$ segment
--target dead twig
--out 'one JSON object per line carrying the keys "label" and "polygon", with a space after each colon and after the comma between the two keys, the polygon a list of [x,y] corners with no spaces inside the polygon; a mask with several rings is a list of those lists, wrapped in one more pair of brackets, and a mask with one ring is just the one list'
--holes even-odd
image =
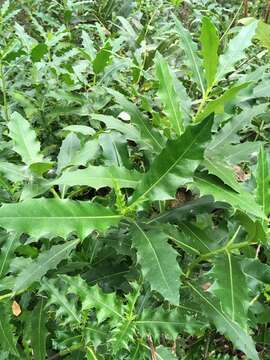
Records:
{"label": "dead twig", "polygon": [[270,12],[270,0],[268,0],[268,2],[266,6],[264,21],[267,23],[268,23]]}
{"label": "dead twig", "polygon": [[248,9],[249,7],[248,0],[244,0],[244,17],[247,17],[248,15]]}
{"label": "dead twig", "polygon": [[157,360],[156,351],[154,346],[153,341],[151,336],[147,336],[147,341],[151,351],[151,360]]}

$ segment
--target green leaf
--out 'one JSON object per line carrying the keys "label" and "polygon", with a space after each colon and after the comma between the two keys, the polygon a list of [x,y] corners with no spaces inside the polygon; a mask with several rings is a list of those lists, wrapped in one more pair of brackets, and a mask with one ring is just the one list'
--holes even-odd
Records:
{"label": "green leaf", "polygon": [[163,140],[159,132],[155,129],[153,129],[149,121],[145,119],[143,115],[134,104],[127,100],[124,95],[114,90],[108,89],[109,93],[112,94],[117,102],[124,110],[124,111],[128,113],[131,118],[131,123],[136,126],[140,133],[142,138],[147,144],[153,148],[155,152],[160,152],[163,147]]}
{"label": "green leaf", "polygon": [[216,256],[212,261],[214,266],[209,274],[214,279],[214,283],[209,290],[212,293],[220,300],[222,310],[229,316],[232,321],[240,325],[243,329],[247,329],[247,312],[249,304],[248,286],[247,285],[246,278],[242,270],[239,259],[226,251],[224,255]]}
{"label": "green leaf", "polygon": [[260,282],[266,284],[270,284],[270,266],[266,264],[262,263],[257,259],[253,259],[245,258],[241,263],[243,270],[244,273],[250,278],[255,279]]}
{"label": "green leaf", "polygon": [[259,98],[269,97],[270,86],[269,79],[268,77],[266,80],[262,80],[258,85],[253,88],[253,92],[252,93],[249,97],[245,98],[245,101],[247,98],[247,100]]}
{"label": "green leaf", "polygon": [[106,160],[104,165],[128,168],[132,167],[132,164],[130,163],[129,154],[127,146],[126,141],[121,134],[113,132],[109,134],[103,133],[99,138],[99,143],[102,148],[103,155]]}
{"label": "green leaf", "polygon": [[177,359],[175,354],[172,351],[172,350],[164,346],[161,346],[161,345],[156,348],[157,358],[157,359],[162,360],[175,360]]}
{"label": "green leaf", "polygon": [[187,90],[183,84],[183,82],[177,78],[175,73],[171,73],[173,77],[174,85],[177,95],[180,101],[181,106],[181,110],[183,117],[184,124],[187,125],[191,122],[190,121],[192,113],[192,101],[190,97],[187,92]]}
{"label": "green leaf", "polygon": [[177,189],[182,185],[186,184],[192,178],[193,174],[203,157],[204,145],[210,139],[211,135],[212,119],[208,118],[205,121],[195,126],[189,126],[181,137],[176,140],[170,140],[162,152],[155,159],[148,172],[143,176],[141,181],[131,200],[131,204],[141,199],[156,200],[166,200],[174,197]]}
{"label": "green leaf", "polygon": [[141,266],[143,275],[146,281],[150,282],[151,289],[160,293],[166,300],[175,305],[179,305],[179,293],[181,269],[180,268],[177,261],[177,257],[178,253],[168,244],[168,235],[167,235],[158,229],[150,229],[149,231],[145,231],[138,223],[134,223],[134,227],[132,229],[132,238],[133,244],[137,251],[138,262]]}
{"label": "green leaf", "polygon": [[43,236],[51,235],[60,236],[64,238],[71,233],[75,232],[83,239],[94,230],[104,231],[110,226],[117,225],[122,217],[111,210],[100,205],[88,202],[54,199],[47,199],[44,198],[40,199],[27,200],[23,202],[15,204],[4,204],[0,209],[0,226],[10,231],[14,230],[20,233],[25,233],[33,236],[39,238]]}
{"label": "green leaf", "polygon": [[9,135],[13,142],[13,150],[21,156],[22,160],[26,165],[30,165],[34,163],[43,161],[43,157],[40,153],[40,145],[36,138],[36,134],[31,128],[29,122],[22,117],[19,113],[15,112],[11,115],[11,120],[7,125],[9,129]]}
{"label": "green leaf", "polygon": [[37,259],[32,261],[28,266],[19,273],[15,281],[14,287],[13,289],[14,293],[17,293],[28,288],[32,283],[36,281],[40,281],[43,276],[50,270],[56,268],[60,262],[68,257],[71,251],[75,248],[78,243],[78,239],[73,241],[70,241],[63,244],[59,245],[52,246],[49,250],[41,252],[37,258]]}
{"label": "green leaf", "polygon": [[45,162],[38,162],[30,165],[29,168],[31,171],[39,176],[41,176],[42,175],[53,167],[53,164],[49,162],[43,161]]}
{"label": "green leaf", "polygon": [[198,86],[203,94],[205,93],[205,88],[204,79],[202,75],[203,73],[201,61],[197,54],[197,46],[192,40],[192,38],[189,32],[185,29],[180,21],[174,16],[175,24],[176,24],[176,28],[180,36],[182,41],[181,44],[185,52],[186,56],[187,64],[189,67]]}
{"label": "green leaf", "polygon": [[228,121],[219,132],[215,135],[206,150],[214,154],[215,151],[220,149],[224,146],[231,143],[237,143],[241,140],[237,133],[246,126],[249,125],[252,119],[257,116],[264,113],[267,109],[266,104],[262,104],[252,107],[251,109],[247,109],[243,111],[238,115],[234,116],[233,119]]}
{"label": "green leaf", "polygon": [[13,90],[11,93],[12,98],[20,105],[22,106],[27,117],[31,119],[32,118],[39,113],[39,109],[38,109],[36,101],[32,98],[21,92]]}
{"label": "green leaf", "polygon": [[2,348],[15,356],[20,358],[20,356],[16,347],[16,342],[15,344],[16,339],[13,333],[13,328],[10,323],[11,304],[1,301],[0,304],[0,328],[1,348]]}
{"label": "green leaf", "polygon": [[203,58],[203,62],[205,73],[205,77],[207,81],[207,88],[210,89],[214,83],[218,65],[218,56],[219,40],[216,29],[214,25],[208,17],[203,17],[202,22],[201,34],[200,38],[201,46],[201,51]]}
{"label": "green leaf", "polygon": [[99,324],[109,318],[112,318],[111,322],[119,322],[119,319],[124,319],[122,312],[124,308],[119,301],[115,293],[105,293],[100,289],[98,285],[93,286],[89,286],[80,276],[73,277],[69,277],[65,276],[66,281],[69,284],[68,293],[73,294],[79,297],[81,304],[83,310],[87,310],[96,309],[97,315],[97,319]]}
{"label": "green leaf", "polygon": [[258,24],[256,32],[256,38],[260,41],[262,46],[268,49],[269,53],[270,51],[270,25],[265,23],[264,22],[260,20],[258,23]]}
{"label": "green leaf", "polygon": [[215,154],[218,158],[223,159],[223,161],[232,165],[239,164],[242,162],[249,162],[254,154],[258,154],[260,145],[262,143],[258,142],[250,142],[246,141],[248,142],[240,143],[235,145],[229,144],[228,143],[223,145],[219,148],[215,148]]}
{"label": "green leaf", "polygon": [[81,144],[79,139],[76,134],[71,133],[67,135],[67,136],[63,141],[57,158],[58,162],[57,169],[57,173],[60,173],[62,169],[63,169],[68,166],[73,165],[73,160],[77,153],[81,148]]}
{"label": "green leaf", "polygon": [[44,56],[44,55],[48,53],[48,47],[47,45],[43,43],[40,43],[34,47],[31,51],[31,60],[34,62],[39,62]]}
{"label": "green leaf", "polygon": [[103,71],[108,64],[110,60],[111,56],[111,46],[109,42],[107,42],[102,49],[100,49],[96,55],[95,59],[93,61],[93,69],[96,75]]}
{"label": "green leaf", "polygon": [[266,239],[266,230],[261,221],[255,218],[255,219],[250,216],[247,214],[239,210],[238,209],[235,215],[235,218],[243,227],[247,233],[246,241],[248,241],[253,242],[255,238],[257,243],[261,243],[259,242],[265,243]]}
{"label": "green leaf", "polygon": [[70,125],[63,128],[63,131],[68,131],[81,134],[86,136],[90,136],[95,134],[95,130],[92,128],[88,126],[82,125]]}
{"label": "green leaf", "polygon": [[163,227],[163,230],[168,236],[172,241],[174,245],[183,250],[189,254],[194,255],[200,255],[200,251],[198,249],[197,251],[197,246],[193,246],[193,244],[190,244],[191,242],[183,231],[181,232],[176,228],[174,226],[168,225]]}
{"label": "green leaf", "polygon": [[219,304],[214,300],[206,293],[199,289],[189,282],[188,281],[188,285],[192,291],[195,297],[201,304],[205,312],[214,324],[219,332],[224,335],[230,340],[231,340],[235,347],[245,353],[249,359],[254,360],[259,360],[259,358],[253,341],[249,334],[244,331],[238,324],[230,319],[222,310]]}
{"label": "green leaf", "polygon": [[223,203],[215,202],[212,196],[209,195],[189,201],[178,207],[164,212],[148,221],[147,224],[152,224],[158,222],[166,223],[169,222],[173,223],[177,223],[195,215],[209,213],[218,208],[224,209],[230,207]]}
{"label": "green leaf", "polygon": [[136,335],[136,330],[134,322],[130,321],[130,319],[125,319],[124,321],[120,322],[117,323],[115,328],[112,330],[111,335],[112,349],[114,354],[118,353],[119,351],[124,349],[129,350],[129,344],[133,342],[134,342],[134,338]]}
{"label": "green leaf", "polygon": [[1,161],[0,164],[0,172],[4,174],[5,178],[13,182],[20,182],[24,180],[28,180],[29,179],[29,175],[28,175],[26,170],[24,166],[17,165],[12,163],[4,162]]}
{"label": "green leaf", "polygon": [[112,167],[94,166],[88,166],[86,169],[73,171],[68,171],[64,172],[62,176],[52,182],[52,184],[74,186],[79,185],[84,186],[88,186],[96,189],[96,190],[102,187],[109,187],[113,188],[116,182],[120,188],[136,188],[139,182],[141,175],[137,172],[133,170],[128,170],[122,167],[110,166]]}
{"label": "green leaf", "polygon": [[[189,246],[189,250],[193,250],[193,253],[201,254],[210,253],[213,247],[213,244],[215,244],[215,239],[214,239],[212,234],[208,232],[204,229],[201,229],[197,226],[189,222],[180,222],[179,224],[179,228],[180,228],[187,238],[184,243],[188,246]],[[184,247],[183,245],[183,249],[185,249]],[[189,241],[186,240],[188,239]]]}
{"label": "green leaf", "polygon": [[256,191],[257,201],[262,207],[265,215],[268,216],[270,213],[270,174],[269,165],[270,167],[269,157],[265,150],[264,150],[263,146],[261,146],[258,158],[256,177],[257,187]]}
{"label": "green leaf", "polygon": [[218,177],[227,185],[237,192],[240,193],[242,189],[240,185],[236,180],[236,177],[233,168],[220,160],[214,157],[212,158],[206,155],[206,157],[203,163],[203,164],[207,169],[209,173]]}
{"label": "green leaf", "polygon": [[220,81],[225,75],[234,70],[234,65],[245,57],[245,51],[252,43],[252,39],[255,34],[258,22],[259,21],[255,20],[248,25],[243,27],[235,37],[229,42],[228,47],[225,53],[219,57],[220,59],[217,74],[217,81]]}
{"label": "green leaf", "polygon": [[227,186],[216,177],[200,173],[194,176],[194,183],[191,187],[197,187],[200,191],[201,195],[206,195],[211,194],[215,199],[219,201],[223,201],[229,203],[232,207],[236,209],[240,209],[244,212],[252,214],[260,218],[265,218],[264,214],[261,208],[255,201],[254,197],[248,192],[243,189],[240,193],[235,192],[235,191]]}
{"label": "green leaf", "polygon": [[96,56],[96,51],[94,47],[94,45],[87,32],[83,30],[82,33],[82,44],[84,48],[85,51],[91,60],[93,60]]}
{"label": "green leaf", "polygon": [[98,154],[99,156],[100,147],[98,139],[91,139],[81,146],[81,148],[75,152],[74,151],[74,156],[70,159],[70,163],[66,166],[86,166],[88,162],[97,158]]}
{"label": "green leaf", "polygon": [[180,136],[184,132],[184,128],[181,110],[179,99],[178,95],[174,86],[174,80],[172,75],[172,71],[169,66],[165,58],[161,54],[157,53],[156,56],[155,67],[156,71],[156,75],[159,82],[159,93],[158,93],[164,107],[167,116],[172,126],[176,132]]}
{"label": "green leaf", "polygon": [[46,292],[49,296],[46,306],[47,308],[53,304],[55,311],[55,315],[56,319],[61,319],[60,326],[64,326],[70,323],[77,326],[81,324],[81,314],[77,311],[75,303],[75,299],[69,299],[67,296],[67,289],[68,285],[64,283],[64,285],[57,279],[45,279],[42,281],[42,285],[39,292]]}
{"label": "green leaf", "polygon": [[1,278],[6,275],[7,272],[9,268],[9,265],[15,250],[19,243],[19,236],[16,234],[8,234],[5,241],[1,248],[0,259],[0,278]]}
{"label": "green leaf", "polygon": [[32,313],[31,318],[31,343],[33,350],[35,360],[46,360],[46,340],[48,332],[46,326],[47,314],[45,310],[45,302],[44,298],[42,298],[35,307]]}
{"label": "green leaf", "polygon": [[140,134],[136,127],[128,123],[123,122],[119,119],[114,118],[113,116],[97,114],[91,114],[91,118],[92,118],[105,124],[107,129],[115,130],[123,134],[127,139],[135,141],[137,143],[143,143],[143,142],[140,138]]}
{"label": "green leaf", "polygon": [[159,307],[154,309],[145,309],[142,314],[140,318],[136,320],[136,324],[142,336],[146,336],[150,333],[154,339],[160,339],[161,334],[169,336],[174,339],[176,338],[179,333],[185,329],[187,320],[183,313],[180,312],[177,308],[168,310]]}
{"label": "green leaf", "polygon": [[212,113],[219,114],[223,114],[224,112],[224,108],[227,103],[236,98],[237,94],[243,89],[247,87],[251,83],[242,83],[244,84],[236,85],[226,90],[221,96],[214,100],[208,102],[203,111],[199,112],[196,116],[194,120],[196,122],[200,122]]}

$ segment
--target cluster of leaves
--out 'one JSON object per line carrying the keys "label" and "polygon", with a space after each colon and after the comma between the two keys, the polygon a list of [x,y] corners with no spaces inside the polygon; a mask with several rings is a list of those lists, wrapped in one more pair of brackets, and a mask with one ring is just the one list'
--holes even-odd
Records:
{"label": "cluster of leaves", "polygon": [[[269,137],[270,133],[268,104],[270,83],[268,60],[270,27],[259,19],[245,18],[234,27],[235,14],[217,3],[205,14],[206,1],[75,1],[5,1],[1,8],[0,71],[1,86],[0,189],[0,359],[167,359],[266,359],[270,344],[269,331],[270,268],[269,251],[270,182]],[[188,7],[189,16],[182,16]]]}

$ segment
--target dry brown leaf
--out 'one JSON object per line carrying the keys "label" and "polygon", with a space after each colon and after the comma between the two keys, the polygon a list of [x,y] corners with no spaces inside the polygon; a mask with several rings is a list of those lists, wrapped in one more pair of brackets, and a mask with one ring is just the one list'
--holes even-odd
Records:
{"label": "dry brown leaf", "polygon": [[14,300],[12,304],[12,310],[13,316],[14,314],[17,318],[21,313],[22,311],[20,305]]}

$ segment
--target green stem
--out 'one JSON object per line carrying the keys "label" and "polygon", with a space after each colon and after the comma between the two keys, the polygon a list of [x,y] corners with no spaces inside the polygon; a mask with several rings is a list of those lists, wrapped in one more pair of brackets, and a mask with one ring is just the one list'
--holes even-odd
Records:
{"label": "green stem", "polygon": [[201,113],[210,96],[208,95],[210,95],[213,88],[215,84],[213,83],[206,91],[203,96],[201,100],[200,104],[196,113],[192,120],[193,122],[197,122],[198,115]]}
{"label": "green stem", "polygon": [[228,32],[231,28],[235,21],[241,10],[243,5],[243,1],[242,1],[238,9],[233,18],[231,22],[224,33],[223,34],[220,39],[220,43],[222,41],[225,36],[226,36]]}
{"label": "green stem", "polygon": [[71,347],[64,350],[59,353],[56,354],[48,358],[48,360],[53,360],[59,358],[59,356],[64,356],[73,352],[82,348],[83,348],[83,345],[81,344],[76,344],[72,346]]}
{"label": "green stem", "polygon": [[236,232],[230,241],[223,247],[202,255],[193,261],[190,265],[186,274],[188,278],[191,272],[194,268],[196,266],[202,261],[207,261],[213,257],[221,253],[226,252],[230,252],[234,250],[238,250],[244,248],[248,246],[257,244],[256,242],[254,243],[249,242],[251,241],[246,241],[238,243],[232,243],[232,242],[236,237],[236,236],[239,231],[239,227]]}
{"label": "green stem", "polygon": [[8,293],[1,296],[0,297],[0,301],[5,299],[8,298],[9,298],[15,295],[14,294],[12,291],[12,293]]}
{"label": "green stem", "polygon": [[51,188],[50,190],[52,194],[53,194],[55,198],[60,199],[59,195],[57,193],[54,188]]}
{"label": "green stem", "polygon": [[245,242],[238,243],[229,245],[229,244],[221,248],[208,253],[200,256],[200,261],[204,260],[208,260],[210,258],[223,252],[235,250],[239,250],[240,249],[257,243],[250,243],[249,241],[245,241]]}
{"label": "green stem", "polygon": [[86,347],[88,351],[92,356],[93,360],[98,360],[98,359],[95,354],[91,347],[89,346]]}

